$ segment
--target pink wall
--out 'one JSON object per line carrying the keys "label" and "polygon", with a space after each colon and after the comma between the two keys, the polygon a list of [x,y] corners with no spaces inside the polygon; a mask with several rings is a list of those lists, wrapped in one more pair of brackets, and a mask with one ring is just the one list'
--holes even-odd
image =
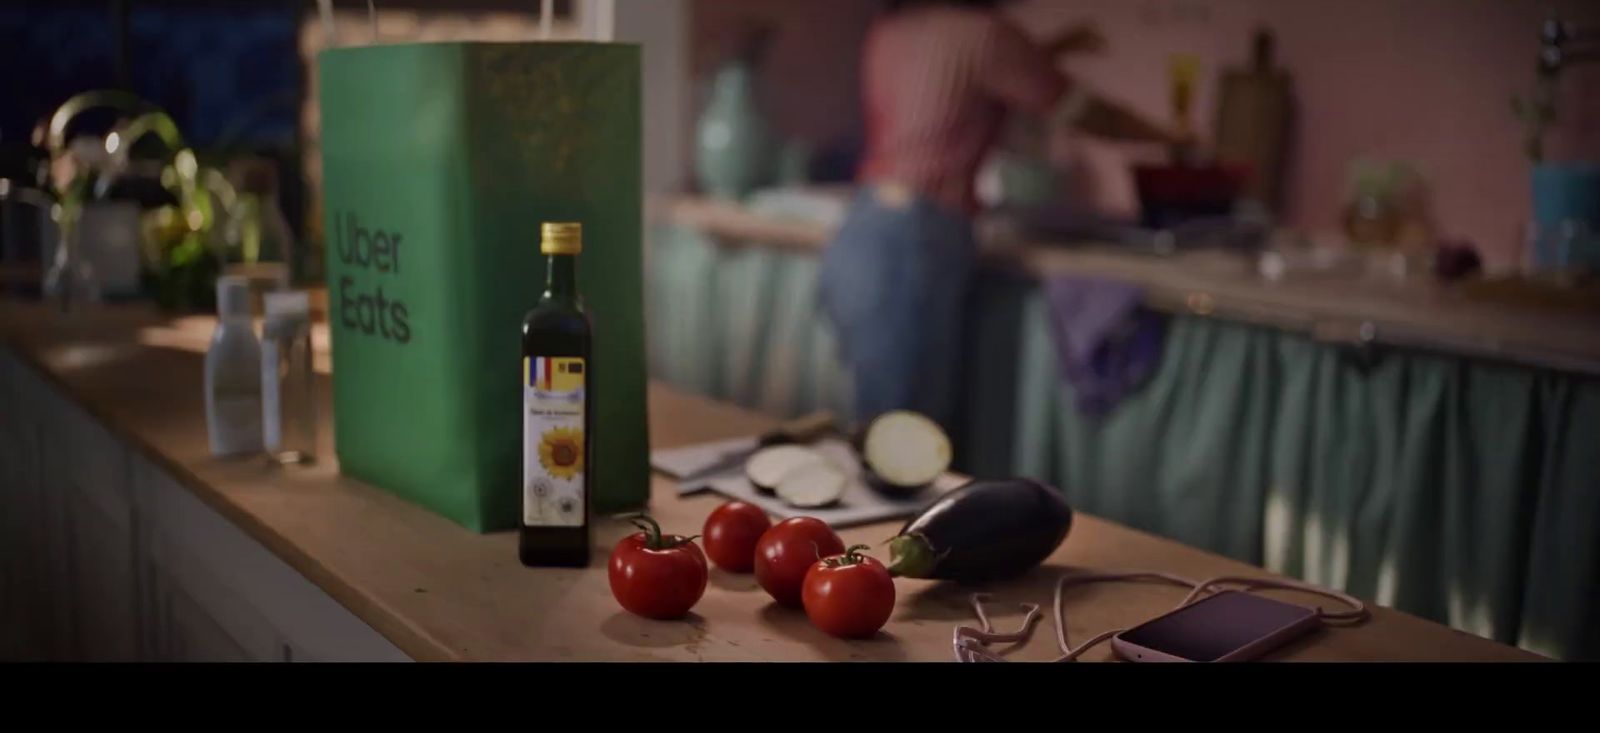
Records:
{"label": "pink wall", "polygon": [[[1009,10],[1029,28],[1049,30],[1088,16],[1108,36],[1108,51],[1099,58],[1079,58],[1067,68],[1099,90],[1122,97],[1153,116],[1166,114],[1165,67],[1170,53],[1194,53],[1207,63],[1206,78],[1214,78],[1220,67],[1246,63],[1252,30],[1261,23],[1276,32],[1278,62],[1292,73],[1299,113],[1286,178],[1285,215],[1298,226],[1321,230],[1337,227],[1350,160],[1366,155],[1408,160],[1429,180],[1440,234],[1470,237],[1497,263],[1515,259],[1518,228],[1528,215],[1528,165],[1520,150],[1521,128],[1509,112],[1509,98],[1531,86],[1540,24],[1548,7],[1585,25],[1600,27],[1600,3],[1578,1],[1452,0],[1024,0]],[[1572,75],[1562,93],[1569,114],[1549,144],[1552,155],[1600,157],[1600,66]],[[1122,181],[1108,188],[1107,204],[1121,209],[1132,205],[1122,152],[1089,145],[1084,152],[1096,172]],[[1198,121],[1208,129],[1214,84],[1201,88]]]}
{"label": "pink wall", "polygon": [[[1520,125],[1509,113],[1509,98],[1531,85],[1540,22],[1549,8],[1580,24],[1600,29],[1600,3],[1589,0],[1019,0],[1006,10],[1040,35],[1081,19],[1092,19],[1109,39],[1104,55],[1071,60],[1065,68],[1092,86],[1156,117],[1166,115],[1166,61],[1171,53],[1194,53],[1206,63],[1202,78],[1212,80],[1223,66],[1245,63],[1253,29],[1262,23],[1276,32],[1279,63],[1292,73],[1299,109],[1286,182],[1286,215],[1294,225],[1318,230],[1336,227],[1350,160],[1363,156],[1398,158],[1412,163],[1429,181],[1440,233],[1471,238],[1498,264],[1516,258],[1518,228],[1528,215],[1527,164],[1520,151]],[[859,44],[877,4],[864,0],[696,0],[692,67],[698,77],[716,62],[719,44],[745,20],[762,17],[783,23],[765,80],[775,118],[786,132],[820,142],[852,133],[859,122],[855,69]],[[1571,75],[1562,92],[1567,114],[1549,148],[1553,156],[1600,159],[1600,69],[1599,65]],[[1152,153],[1086,142],[1075,146],[1081,164],[1094,172],[1098,203],[1116,211],[1133,206],[1127,161]],[[1208,128],[1214,84],[1202,86],[1196,117]]]}

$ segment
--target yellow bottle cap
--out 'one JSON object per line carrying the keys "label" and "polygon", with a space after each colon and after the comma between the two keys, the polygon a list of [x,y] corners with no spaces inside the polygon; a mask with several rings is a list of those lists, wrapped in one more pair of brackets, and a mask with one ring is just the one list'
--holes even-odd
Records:
{"label": "yellow bottle cap", "polygon": [[540,250],[544,254],[578,255],[582,250],[582,228],[580,223],[570,222],[544,222],[541,227],[541,239]]}

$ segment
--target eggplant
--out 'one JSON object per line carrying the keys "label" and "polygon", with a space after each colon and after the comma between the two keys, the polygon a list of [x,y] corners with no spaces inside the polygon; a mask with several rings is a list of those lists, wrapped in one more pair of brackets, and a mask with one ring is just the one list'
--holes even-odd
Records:
{"label": "eggplant", "polygon": [[1058,489],[1031,479],[1015,478],[992,481],[973,481],[944,495],[906,523],[899,534],[889,541],[891,557],[890,572],[895,576],[975,582],[1002,579],[1022,574],[1041,563],[1060,545],[1070,530],[1073,512]]}
{"label": "eggplant", "polygon": [[864,475],[870,486],[889,493],[908,493],[918,491],[932,483],[947,471],[951,463],[952,451],[949,438],[936,422],[919,413],[899,410],[884,413],[872,420],[862,435],[859,447]]}
{"label": "eggplant", "polygon": [[846,474],[826,460],[802,465],[787,473],[773,490],[777,496],[791,506],[799,508],[819,508],[837,503],[842,497],[849,480]]}
{"label": "eggplant", "polygon": [[745,475],[756,489],[769,494],[774,492],[785,476],[802,467],[816,463],[826,463],[828,459],[820,453],[807,447],[785,444],[763,448],[757,451],[748,458],[745,465]]}

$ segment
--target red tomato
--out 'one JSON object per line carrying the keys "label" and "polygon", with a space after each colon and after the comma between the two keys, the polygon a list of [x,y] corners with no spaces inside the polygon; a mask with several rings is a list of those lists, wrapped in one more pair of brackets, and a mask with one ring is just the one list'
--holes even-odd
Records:
{"label": "red tomato", "polygon": [[765,512],[753,504],[740,501],[731,501],[717,508],[707,519],[703,529],[703,537],[706,553],[717,566],[729,572],[746,573],[751,572],[754,566],[756,545],[762,534],[772,526]]}
{"label": "red tomato", "polygon": [[609,582],[614,596],[621,606],[634,614],[655,619],[673,619],[683,617],[703,595],[707,582],[708,571],[705,556],[692,539],[676,535],[662,535],[658,523],[641,515],[631,520],[643,530],[623,538],[614,548],[609,562]]}
{"label": "red tomato", "polygon": [[807,616],[816,627],[831,635],[842,638],[864,638],[872,636],[886,623],[895,605],[895,590],[892,578],[884,566],[874,558],[857,553],[869,548],[865,545],[855,545],[844,553],[816,561],[807,572],[803,586],[803,603]]}
{"label": "red tomato", "polygon": [[812,564],[821,558],[844,552],[844,544],[826,523],[812,517],[795,517],[782,521],[763,533],[756,546],[754,567],[758,582],[775,600],[784,605],[797,608],[802,606],[801,591],[806,574]]}

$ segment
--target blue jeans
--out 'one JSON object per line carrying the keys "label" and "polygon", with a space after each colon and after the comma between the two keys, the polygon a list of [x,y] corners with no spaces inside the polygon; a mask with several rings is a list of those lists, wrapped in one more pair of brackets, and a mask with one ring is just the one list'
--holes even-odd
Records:
{"label": "blue jeans", "polygon": [[966,302],[975,256],[971,220],[921,199],[898,200],[869,185],[858,193],[841,227],[823,255],[819,298],[835,327],[844,360],[854,377],[856,419],[864,422],[887,410],[904,409],[922,412],[952,431],[962,391],[959,384]]}

